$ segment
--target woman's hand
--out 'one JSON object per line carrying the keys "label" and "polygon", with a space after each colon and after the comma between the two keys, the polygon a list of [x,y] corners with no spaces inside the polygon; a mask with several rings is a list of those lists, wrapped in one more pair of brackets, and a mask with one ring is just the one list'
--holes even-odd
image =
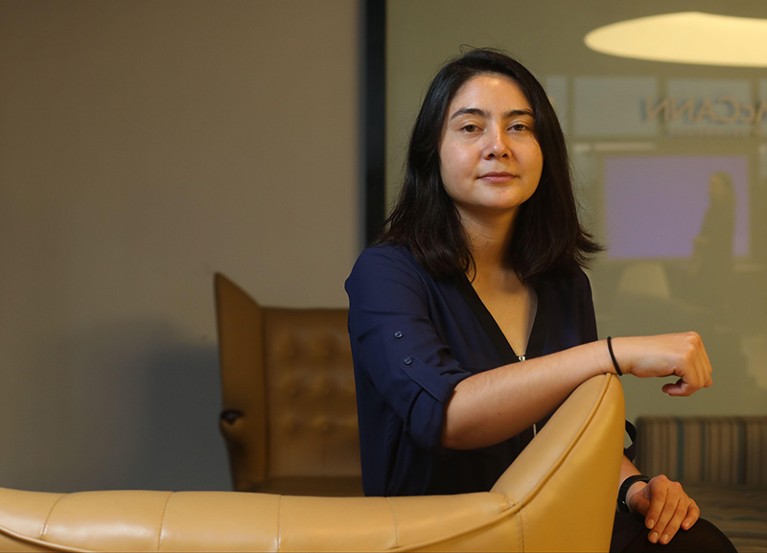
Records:
{"label": "woman's hand", "polygon": [[679,529],[688,530],[696,523],[700,516],[700,510],[695,501],[687,495],[680,483],[671,480],[664,475],[658,475],[651,479],[649,483],[634,491],[630,489],[627,495],[627,503],[631,511],[644,516],[646,526],[649,530],[648,540],[653,543],[667,544],[671,541]]}
{"label": "woman's hand", "polygon": [[618,362],[624,373],[629,373],[642,378],[672,376],[678,376],[677,382],[665,384],[661,390],[672,396],[688,396],[703,388],[712,385],[712,368],[700,335],[695,332],[682,333],[653,336],[627,337],[613,338],[613,346]]}

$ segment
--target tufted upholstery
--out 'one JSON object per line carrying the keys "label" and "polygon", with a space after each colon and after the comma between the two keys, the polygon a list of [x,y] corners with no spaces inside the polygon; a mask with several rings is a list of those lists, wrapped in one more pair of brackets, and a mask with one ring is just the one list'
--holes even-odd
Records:
{"label": "tufted upholstery", "polygon": [[552,416],[550,420],[488,492],[439,496],[397,497],[312,497],[230,492],[101,491],[66,494],[0,489],[0,551],[431,551],[608,551],[623,441],[624,415],[622,387],[614,375],[599,375],[580,385]]}
{"label": "tufted upholstery", "polygon": [[220,426],[227,445],[235,490],[310,495],[361,495],[358,434],[353,369],[347,326],[347,309],[296,309],[263,307],[227,277],[219,273],[214,278],[223,403]]}

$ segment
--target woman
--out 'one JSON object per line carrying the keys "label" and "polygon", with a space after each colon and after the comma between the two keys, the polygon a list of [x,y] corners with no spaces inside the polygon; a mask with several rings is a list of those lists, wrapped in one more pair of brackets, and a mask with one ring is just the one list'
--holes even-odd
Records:
{"label": "woman", "polygon": [[[345,285],[351,302],[349,323],[357,387],[364,489],[367,495],[410,495],[487,491],[572,390],[593,375],[616,371],[641,377],[676,375],[678,380],[662,387],[669,395],[688,395],[711,384],[711,367],[700,338],[695,333],[598,341],[590,285],[581,267],[599,248],[578,222],[564,139],[555,114],[540,84],[523,66],[499,51],[477,48],[445,65],[431,83],[412,132],[402,193],[379,243],[362,253]],[[625,515],[628,525],[617,522],[613,545],[618,551],[642,533],[642,543],[670,543],[680,529],[689,530],[699,519],[699,508],[680,485],[663,476],[645,479],[626,457],[615,490],[624,509],[645,519]]]}
{"label": "woman", "polygon": [[712,316],[720,321],[727,315],[727,308],[729,301],[729,291],[732,284],[736,204],[735,190],[731,174],[721,171],[710,174],[708,186],[709,204],[705,212],[700,231],[694,240],[689,276],[682,291],[683,297],[709,311]]}

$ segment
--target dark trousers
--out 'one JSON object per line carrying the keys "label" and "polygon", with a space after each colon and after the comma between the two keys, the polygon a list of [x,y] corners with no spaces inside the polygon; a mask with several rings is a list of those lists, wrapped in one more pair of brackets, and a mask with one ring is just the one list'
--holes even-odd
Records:
{"label": "dark trousers", "polygon": [[616,513],[610,549],[611,553],[657,552],[670,553],[679,553],[683,552],[698,553],[714,552],[719,553],[737,553],[732,543],[718,528],[706,520],[700,518],[690,530],[679,530],[671,542],[665,545],[651,543],[647,538],[649,531],[645,526],[643,518],[629,513]]}

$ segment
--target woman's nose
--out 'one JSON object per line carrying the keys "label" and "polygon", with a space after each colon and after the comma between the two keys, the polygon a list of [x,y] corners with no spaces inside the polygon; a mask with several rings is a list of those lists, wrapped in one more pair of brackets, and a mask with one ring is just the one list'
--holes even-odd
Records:
{"label": "woman's nose", "polygon": [[498,131],[488,133],[487,138],[487,143],[485,147],[485,157],[490,158],[505,158],[510,157],[510,149],[507,143],[505,133]]}

